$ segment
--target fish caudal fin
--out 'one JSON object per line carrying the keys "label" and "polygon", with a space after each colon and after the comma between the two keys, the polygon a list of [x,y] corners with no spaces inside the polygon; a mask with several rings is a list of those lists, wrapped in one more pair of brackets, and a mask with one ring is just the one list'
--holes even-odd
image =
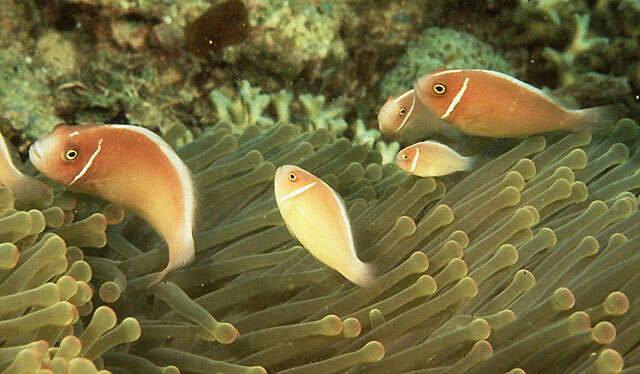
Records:
{"label": "fish caudal fin", "polygon": [[468,171],[476,169],[479,165],[479,161],[478,157],[464,157],[461,163],[461,171]]}
{"label": "fish caudal fin", "polygon": [[573,111],[579,116],[575,126],[570,130],[577,132],[584,132],[607,133],[611,132],[616,123],[622,116],[622,111],[620,107],[616,105],[607,105]]}
{"label": "fish caudal fin", "polygon": [[170,269],[166,268],[160,272],[154,273],[151,274],[153,275],[149,275],[149,280],[146,287],[150,288],[164,279],[164,278],[169,271],[169,270]]}
{"label": "fish caudal fin", "polygon": [[376,278],[377,270],[375,265],[371,263],[365,263],[361,261],[358,261],[351,272],[345,276],[351,281],[351,282],[362,288],[366,290],[371,290],[375,289],[376,285]]}
{"label": "fish caudal fin", "polygon": [[193,239],[190,235],[182,246],[169,246],[169,261],[166,267],[160,272],[156,273],[148,285],[150,287],[161,281],[170,271],[184,266],[194,261],[195,257],[195,249]]}

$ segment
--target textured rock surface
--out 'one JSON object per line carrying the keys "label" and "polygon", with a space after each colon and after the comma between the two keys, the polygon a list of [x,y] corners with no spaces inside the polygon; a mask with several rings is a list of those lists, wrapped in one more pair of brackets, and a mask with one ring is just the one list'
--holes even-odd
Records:
{"label": "textured rock surface", "polygon": [[494,70],[513,75],[514,70],[494,48],[478,39],[471,34],[450,29],[430,28],[424,31],[418,39],[410,42],[406,53],[395,68],[385,76],[381,83],[381,97],[385,99],[389,96],[398,95],[412,88],[416,78],[430,72],[438,67],[457,68],[463,69],[478,68]]}

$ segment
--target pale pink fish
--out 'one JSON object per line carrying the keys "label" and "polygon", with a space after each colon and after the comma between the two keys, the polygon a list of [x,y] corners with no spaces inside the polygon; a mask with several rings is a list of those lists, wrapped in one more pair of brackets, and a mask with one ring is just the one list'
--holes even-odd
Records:
{"label": "pale pink fish", "polygon": [[0,183],[4,184],[12,190],[14,197],[14,201],[17,208],[37,208],[42,209],[47,207],[53,202],[53,191],[49,186],[33,177],[23,174],[14,164],[4,137],[0,133]]}
{"label": "pale pink fish", "polygon": [[59,125],[49,135],[32,145],[29,152],[31,161],[41,173],[75,191],[92,194],[121,205],[134,211],[149,223],[167,242],[169,249],[169,261],[167,267],[154,278],[152,284],[162,279],[170,270],[181,267],[194,259],[193,231],[195,202],[193,185],[190,173],[186,166],[165,141],[154,133],[142,127],[122,125],[97,125],[77,126]]}
{"label": "pale pink fish", "polygon": [[459,171],[466,171],[471,169],[474,163],[474,158],[461,156],[452,149],[443,144],[431,141],[417,143],[403,149],[397,153],[395,160],[396,164],[403,170],[414,175],[422,177],[434,177],[447,175]]}
{"label": "pale pink fish", "polygon": [[505,74],[494,71],[476,69],[464,70],[460,69],[450,70],[440,68],[419,78],[414,88],[419,99],[430,112],[466,134],[487,137],[522,137],[552,131],[568,131],[577,132],[604,131],[618,119],[619,112],[616,106],[604,106],[578,110],[567,109],[542,91],[532,86]]}
{"label": "pale pink fish", "polygon": [[274,181],[275,196],[279,210],[291,234],[317,259],[340,273],[353,283],[365,288],[370,288],[374,283],[374,266],[361,261],[357,256],[349,219],[344,204],[338,194],[322,180],[301,168],[291,165],[285,165],[277,169]]}
{"label": "pale pink fish", "polygon": [[462,134],[454,127],[432,114],[417,98],[413,89],[402,94],[394,97],[389,97],[378,113],[378,122],[380,131],[386,138],[405,141],[413,141],[419,139],[441,135],[453,140],[459,140]]}

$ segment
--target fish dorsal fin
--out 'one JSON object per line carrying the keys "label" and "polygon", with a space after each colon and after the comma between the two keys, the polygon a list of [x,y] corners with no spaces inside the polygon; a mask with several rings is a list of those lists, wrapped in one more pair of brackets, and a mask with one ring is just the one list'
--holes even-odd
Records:
{"label": "fish dorsal fin", "polygon": [[431,70],[430,74],[436,73],[448,70],[448,68],[446,66],[442,65],[437,67],[432,71]]}
{"label": "fish dorsal fin", "polygon": [[545,97],[554,103],[564,108],[569,109],[579,109],[580,107],[578,103],[573,98],[569,97],[562,97],[557,95],[553,93],[549,89],[545,87],[545,88],[541,89]]}
{"label": "fish dorsal fin", "polygon": [[323,182],[331,191],[339,206],[343,222],[347,227],[347,231],[352,247],[351,246],[352,254],[358,259],[355,237],[356,239],[355,233],[351,224],[350,218],[348,215],[347,208],[344,199],[334,190],[324,182]]}

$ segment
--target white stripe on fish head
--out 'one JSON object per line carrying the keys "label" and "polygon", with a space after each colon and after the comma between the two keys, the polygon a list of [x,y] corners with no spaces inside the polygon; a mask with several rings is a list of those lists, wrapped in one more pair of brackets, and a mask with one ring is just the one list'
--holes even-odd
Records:
{"label": "white stripe on fish head", "polygon": [[414,157],[412,161],[411,169],[410,170],[412,174],[415,171],[419,157],[420,157],[420,150],[419,146],[416,146],[416,152]]}
{"label": "white stripe on fish head", "polygon": [[310,189],[316,185],[316,182],[312,182],[296,189],[288,194],[280,198],[280,202],[283,202],[299,195]]}
{"label": "white stripe on fish head", "polygon": [[[414,109],[416,101],[416,96],[415,93],[412,97],[412,104],[407,114],[401,124],[395,131],[396,132],[400,131],[404,126],[410,117]],[[394,99],[394,103],[396,103],[400,100],[404,98],[406,95],[414,93],[414,89],[408,91],[399,97],[395,100]]]}
{"label": "white stripe on fish head", "polygon": [[466,90],[469,82],[469,77],[465,78],[465,79],[461,88],[451,102],[449,106],[446,111],[440,118],[443,119],[447,118],[453,111],[460,101]]}
{"label": "white stripe on fish head", "polygon": [[100,152],[101,152],[103,139],[99,139],[97,147],[93,154],[92,154],[87,162],[80,171],[71,181],[68,185],[69,186],[73,185],[76,181],[83,177],[91,167],[92,166],[95,159]]}

